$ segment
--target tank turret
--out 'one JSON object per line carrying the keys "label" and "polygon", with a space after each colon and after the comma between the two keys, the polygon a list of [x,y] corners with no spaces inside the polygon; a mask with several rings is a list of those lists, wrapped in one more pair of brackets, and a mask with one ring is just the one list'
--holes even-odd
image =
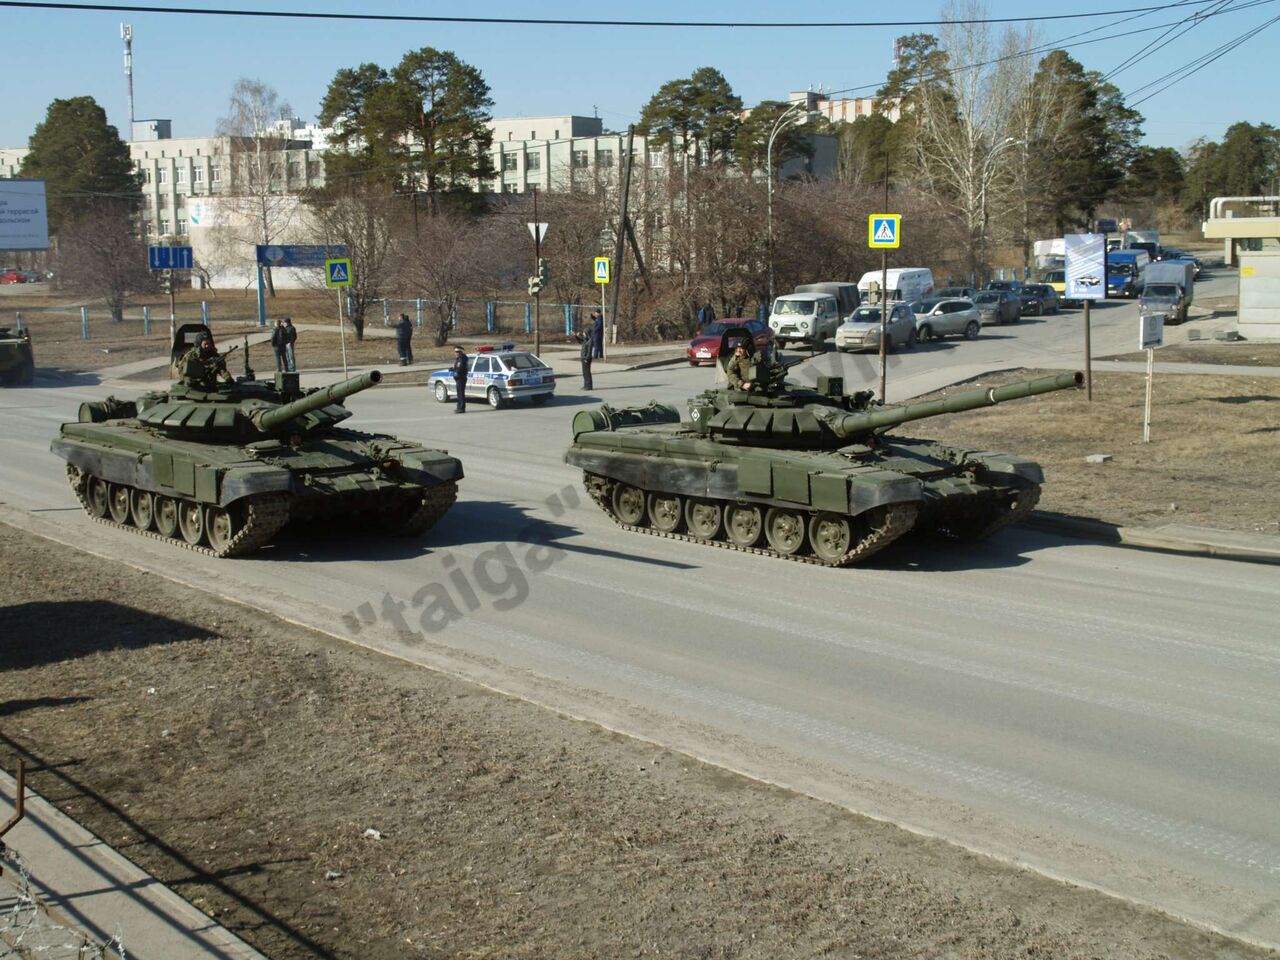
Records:
{"label": "tank turret", "polygon": [[452,505],[463,472],[460,462],[446,453],[384,435],[361,433],[338,425],[352,415],[342,404],[343,398],[381,383],[382,374],[372,371],[329,386],[303,392],[296,373],[277,373],[273,381],[256,381],[249,375],[233,382],[195,385],[189,381],[127,401],[110,398],[81,405],[78,422],[63,424],[51,450],[67,461],[68,478],[81,504],[93,519],[185,545],[220,557],[247,553],[266,544],[288,520],[350,521],[360,528],[414,535],[427,531]]}
{"label": "tank turret", "polygon": [[[765,359],[733,382],[753,384],[751,391],[721,384],[690,399],[688,421],[676,422],[675,410],[662,404],[579,412],[573,419],[574,440],[564,459],[583,469],[586,490],[603,510],[628,530],[831,566],[860,562],[911,531],[976,541],[1025,516],[1037,503],[1044,474],[1037,463],[1014,455],[957,448],[930,441],[889,436],[886,431],[899,424],[1078,386],[1084,377],[1075,373],[956,394],[939,400],[889,406],[877,404],[869,390],[846,396],[841,377],[819,377],[815,389],[784,384],[781,365]],[[751,336],[742,328],[725,332],[719,356],[726,360],[735,338]]]}

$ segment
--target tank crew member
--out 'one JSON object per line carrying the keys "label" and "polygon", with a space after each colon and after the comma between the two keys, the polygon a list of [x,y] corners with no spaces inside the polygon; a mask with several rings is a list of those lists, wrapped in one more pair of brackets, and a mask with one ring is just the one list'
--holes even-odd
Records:
{"label": "tank crew member", "polygon": [[413,362],[411,342],[414,326],[407,313],[400,313],[395,329],[397,348],[401,366],[407,366]]}
{"label": "tank crew member", "polygon": [[580,346],[580,356],[583,384],[583,390],[593,390],[592,368],[594,340],[580,333],[575,337]]}
{"label": "tank crew member", "polygon": [[203,336],[197,345],[189,350],[180,358],[178,366],[183,383],[198,389],[211,390],[216,388],[219,374],[228,382],[232,382],[233,378],[226,369],[224,356],[220,355],[211,338]]}
{"label": "tank crew member", "polygon": [[466,385],[469,367],[468,359],[462,347],[455,345],[454,350],[454,360],[452,369],[456,392],[456,402],[455,413],[464,413],[466,405]]}
{"label": "tank crew member", "polygon": [[734,354],[726,368],[729,385],[735,389],[750,392],[756,384],[750,379],[754,374],[753,369],[755,365],[750,353],[747,341],[741,339],[735,345]]}

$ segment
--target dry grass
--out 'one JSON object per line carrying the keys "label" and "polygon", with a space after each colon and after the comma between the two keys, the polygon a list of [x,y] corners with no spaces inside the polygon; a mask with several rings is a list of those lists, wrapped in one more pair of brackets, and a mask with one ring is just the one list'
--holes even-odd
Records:
{"label": "dry grass", "polygon": [[[1145,381],[1142,374],[1101,374],[1094,377],[1093,402],[1088,401],[1084,391],[1064,391],[943,418],[919,421],[906,425],[900,432],[972,448],[1011,451],[1041,462],[1047,477],[1040,508],[1122,524],[1156,525],[1173,522],[1261,533],[1280,534],[1280,507],[1276,500],[1277,442],[1280,438],[1280,381],[1270,378],[1181,375],[1157,376],[1154,385],[1151,443],[1141,443]],[[958,384],[945,393],[1044,376],[1044,372],[1022,370]],[[1084,458],[1095,453],[1112,454],[1112,462],[1090,465]]]}
{"label": "dry grass", "polygon": [[[1192,343],[1166,345],[1156,350],[1155,359],[1158,364],[1167,362],[1249,366],[1280,366],[1280,343],[1253,343],[1246,341],[1231,342]],[[1146,361],[1145,350],[1106,358],[1102,360]]]}

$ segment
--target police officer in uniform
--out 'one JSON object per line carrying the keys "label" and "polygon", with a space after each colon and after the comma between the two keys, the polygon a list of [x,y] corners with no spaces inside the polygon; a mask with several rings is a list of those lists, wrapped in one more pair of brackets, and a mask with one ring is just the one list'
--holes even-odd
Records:
{"label": "police officer in uniform", "polygon": [[400,313],[395,327],[397,347],[401,366],[407,366],[413,362],[411,342],[414,326],[407,313]]}
{"label": "police officer in uniform", "polygon": [[594,342],[592,338],[579,333],[576,338],[580,346],[580,356],[583,384],[583,389],[589,391],[593,389],[592,368],[594,349]]}
{"label": "police officer in uniform", "polygon": [[456,392],[456,402],[455,413],[465,413],[466,401],[466,384],[469,368],[468,360],[462,346],[454,346],[454,359],[452,370]]}

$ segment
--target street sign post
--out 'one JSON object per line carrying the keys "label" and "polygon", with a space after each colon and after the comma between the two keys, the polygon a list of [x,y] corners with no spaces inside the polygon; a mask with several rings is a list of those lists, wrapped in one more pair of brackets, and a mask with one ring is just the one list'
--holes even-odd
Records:
{"label": "street sign post", "polygon": [[[869,214],[868,221],[868,244],[870,249],[880,249],[882,254],[882,273],[881,288],[884,292],[880,305],[880,338],[879,342],[880,376],[880,401],[884,402],[886,393],[888,314],[890,307],[888,299],[887,266],[887,253],[889,249],[899,249],[901,241],[901,215],[885,213]],[[888,201],[888,184],[886,179],[885,194],[886,206]]]}
{"label": "street sign post", "polygon": [[325,279],[326,287],[336,288],[338,303],[338,321],[343,363],[343,372],[344,378],[349,377],[342,306],[343,296],[343,289],[351,286],[352,278],[351,263],[349,258],[332,258],[324,261]]}
{"label": "street sign post", "polygon": [[1147,352],[1147,363],[1143,434],[1143,443],[1149,442],[1153,385],[1154,349],[1163,344],[1163,329],[1166,316],[1161,313],[1140,315],[1140,346]]}
{"label": "street sign post", "polygon": [[150,270],[190,270],[194,268],[193,248],[189,246],[148,246],[148,264]]}
{"label": "street sign post", "polygon": [[901,240],[900,227],[901,216],[896,214],[870,214],[868,220],[868,244],[870,249],[899,249]]}
{"label": "street sign post", "polygon": [[1064,237],[1064,278],[1066,299],[1083,301],[1084,350],[1087,400],[1092,401],[1091,348],[1091,302],[1106,299],[1107,274],[1106,255],[1106,235],[1102,233],[1088,234],[1069,234]]}
{"label": "street sign post", "polygon": [[[601,316],[605,331],[610,329],[606,315],[606,303],[605,299],[606,287],[610,282],[610,259],[606,257],[595,257],[594,262],[594,280],[599,286],[601,294]],[[601,340],[602,359],[605,349],[605,343],[609,338],[602,333]],[[594,336],[593,330],[589,335]]]}
{"label": "street sign post", "polygon": [[343,258],[325,260],[325,280],[326,286],[331,288],[340,287],[347,287],[351,285],[351,263],[349,259]]}

